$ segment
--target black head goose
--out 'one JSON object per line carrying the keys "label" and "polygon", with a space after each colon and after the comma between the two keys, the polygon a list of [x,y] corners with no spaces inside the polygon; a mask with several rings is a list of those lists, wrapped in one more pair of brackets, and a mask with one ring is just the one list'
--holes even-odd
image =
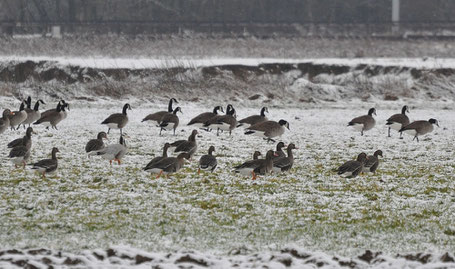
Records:
{"label": "black head goose", "polygon": [[[386,125],[388,125],[388,137],[390,137],[390,130],[393,129],[398,131],[403,127],[409,124],[411,122],[406,114],[407,111],[409,113],[408,105],[407,107],[406,105],[402,107],[402,111],[401,113],[392,115],[387,121]],[[402,135],[402,133],[401,132],[400,135],[400,139]]]}
{"label": "black head goose", "polygon": [[127,109],[131,110],[131,106],[127,103],[123,106],[122,113],[116,113],[112,114],[101,123],[102,124],[106,124],[108,127],[108,131],[107,133],[109,134],[110,129],[120,129],[120,134],[122,134],[122,130],[128,122]]}
{"label": "black head goose", "polygon": [[36,134],[36,132],[34,132],[32,127],[28,127],[26,131],[26,135],[24,137],[18,138],[14,140],[7,144],[8,149],[9,148],[13,148],[18,146],[22,146],[22,145],[27,147],[27,149],[30,149],[31,147],[31,137],[32,133]]}
{"label": "black head goose", "polygon": [[88,141],[85,147],[86,154],[87,153],[89,153],[89,157],[96,154],[95,151],[97,151],[102,149],[105,147],[103,139],[107,139],[107,134],[104,132],[99,132],[96,139],[92,139]]}
{"label": "black head goose", "polygon": [[209,170],[212,172],[214,171],[217,166],[217,161],[216,157],[211,154],[215,151],[215,147],[214,146],[210,146],[208,152],[208,154],[206,155],[201,156],[200,160],[199,161],[198,174],[199,174],[201,169],[204,170]]}
{"label": "black head goose", "polygon": [[287,148],[287,157],[285,157],[274,159],[273,164],[273,171],[276,172],[282,172],[290,170],[292,168],[294,161],[292,150],[297,149],[298,149],[295,145],[294,143],[290,143]]}
{"label": "black head goose", "polygon": [[12,148],[9,154],[9,157],[15,166],[16,167],[18,167],[18,165],[23,164],[24,169],[26,164],[30,156],[31,142],[31,134],[33,133],[33,129],[30,127],[28,127],[26,135],[21,139],[22,141],[21,145],[18,145]]}
{"label": "black head goose", "polygon": [[57,160],[56,153],[60,151],[55,146],[52,150],[52,155],[51,159],[43,159],[36,163],[34,163],[32,169],[34,169],[38,171],[44,178],[46,174],[54,173],[57,170],[58,166],[58,162]]}
{"label": "black head goose", "polygon": [[22,101],[20,106],[19,111],[15,111],[14,110],[13,115],[10,116],[10,127],[13,131],[15,129],[16,125],[18,130],[19,126],[19,125],[27,119],[27,113],[25,110],[26,101]]}
{"label": "black head goose", "polygon": [[57,110],[61,111],[62,101],[64,100],[62,100],[58,102],[56,108],[53,109],[49,109],[43,112],[41,112],[41,118],[46,117],[51,113],[57,111]]}
{"label": "black head goose", "polygon": [[282,149],[286,146],[283,142],[279,142],[276,146],[276,149],[274,159],[275,160],[279,158],[287,157],[286,156],[286,155],[283,151]]}
{"label": "black head goose", "polygon": [[266,116],[265,115],[266,111],[268,114],[268,109],[267,107],[263,107],[261,110],[259,115],[253,115],[243,119],[239,121],[239,125],[236,127],[242,126],[246,128],[247,128],[258,123],[263,122],[268,120]]}
{"label": "black head goose", "polygon": [[214,106],[213,112],[205,112],[198,115],[192,119],[191,120],[187,125],[193,125],[197,127],[202,128],[204,127],[204,123],[216,116],[218,115],[218,111],[224,112],[223,108],[220,106],[216,106],[215,108]]}
{"label": "black head goose", "polygon": [[63,105],[59,102],[55,111],[47,111],[49,112],[41,115],[40,119],[33,123],[34,125],[41,124],[47,127],[45,128],[47,129],[51,126],[52,128],[57,130],[57,124],[63,120],[64,119],[64,115],[62,111],[64,110],[64,105]]}
{"label": "black head goose", "polygon": [[[29,108],[26,108],[27,116],[26,120],[23,122],[22,123],[25,129],[25,125],[28,124],[30,128],[30,125],[41,118],[41,114],[39,110],[39,106],[41,102],[41,104],[45,104],[45,102],[43,100],[39,99],[35,104],[33,109]],[[30,101],[31,103],[31,100]]]}
{"label": "black head goose", "polygon": [[10,119],[9,117],[13,115],[10,109],[5,109],[2,114],[2,118],[0,120],[0,134],[6,131],[10,125]]}
{"label": "black head goose", "polygon": [[172,107],[173,103],[174,102],[178,104],[178,102],[175,98],[171,98],[169,101],[168,106],[168,110],[166,111],[160,111],[147,115],[142,121],[142,122],[147,121],[155,121],[159,124],[163,116],[174,111]]}
{"label": "black head goose", "polygon": [[364,153],[360,153],[355,161],[353,160],[348,161],[342,165],[338,168],[338,174],[347,177],[356,177],[363,169],[363,167],[367,159],[367,155]]}
{"label": "black head goose", "polygon": [[219,134],[219,130],[225,131],[229,131],[230,136],[232,134],[232,130],[237,127],[236,112],[232,105],[230,104],[229,104],[226,111],[226,115],[218,115],[214,117],[213,117],[204,123],[204,127],[211,128],[215,127],[216,129],[217,127],[217,137]]}
{"label": "black head goose", "polygon": [[370,172],[375,173],[376,169],[377,170],[379,163],[379,156],[383,157],[383,152],[380,150],[376,150],[373,155],[368,156],[363,168],[363,172]]}
{"label": "black head goose", "polygon": [[183,113],[180,107],[176,107],[172,113],[168,113],[164,115],[160,121],[159,125],[160,129],[160,136],[162,130],[173,130],[173,134],[175,135],[175,131],[179,124],[179,118],[177,114],[177,112]]}
{"label": "black head goose", "polygon": [[66,101],[62,99],[61,101],[62,103],[62,109],[61,113],[63,114],[63,119],[66,119],[68,114],[67,110],[68,111],[70,111],[70,108],[69,103],[65,102]]}
{"label": "black head goose", "polygon": [[118,144],[112,144],[108,145],[101,149],[96,151],[96,155],[100,156],[104,159],[109,160],[109,162],[112,166],[112,161],[117,161],[119,165],[121,164],[121,160],[126,154],[128,150],[125,139],[124,140],[124,135],[121,135]]}
{"label": "black head goose", "polygon": [[375,119],[373,118],[373,114],[376,115],[376,109],[374,108],[370,108],[367,115],[360,116],[353,119],[348,123],[348,126],[353,126],[355,130],[361,131],[361,135],[363,136],[364,131],[367,131],[371,129],[375,126]]}
{"label": "black head goose", "polygon": [[198,132],[197,130],[193,130],[187,141],[185,141],[181,143],[175,148],[174,152],[185,152],[189,153],[191,159],[192,155],[193,156],[197,149],[196,134],[197,136]]}
{"label": "black head goose", "polygon": [[190,157],[189,153],[183,152],[185,153],[181,153],[176,157],[169,157],[165,158],[160,161],[153,164],[153,165],[148,166],[143,170],[156,174],[158,174],[157,178],[158,178],[163,174],[169,174],[174,173],[181,169],[182,168],[184,163],[184,159],[189,159]]}
{"label": "black head goose", "polygon": [[279,122],[273,121],[264,121],[249,127],[245,133],[246,135],[253,134],[257,136],[263,137],[269,141],[271,141],[275,142],[272,138],[279,136],[280,136],[285,133],[285,129],[286,127],[289,131],[289,123],[285,120],[281,119]]}
{"label": "black head goose", "polygon": [[147,165],[144,169],[144,170],[148,170],[151,167],[156,163],[164,159],[164,158],[168,158],[167,152],[170,145],[169,143],[165,143],[164,147],[163,148],[163,152],[162,156],[158,156],[152,159]]}
{"label": "black head goose", "polygon": [[437,125],[439,127],[438,121],[432,118],[427,121],[423,120],[415,121],[401,128],[399,131],[401,133],[403,132],[408,134],[414,136],[413,141],[415,138],[419,142],[418,136],[424,135],[433,131],[434,128],[433,125]]}

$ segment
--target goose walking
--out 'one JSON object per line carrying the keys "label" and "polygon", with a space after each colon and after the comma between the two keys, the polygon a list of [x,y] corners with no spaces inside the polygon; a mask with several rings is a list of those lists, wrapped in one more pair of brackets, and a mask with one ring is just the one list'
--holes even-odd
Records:
{"label": "goose walking", "polygon": [[[22,122],[24,129],[28,123],[28,127],[30,127],[30,125],[41,118],[41,114],[39,110],[39,106],[41,102],[41,104],[45,104],[45,102],[43,100],[39,99],[35,104],[33,109],[32,109],[28,107],[25,110],[27,114],[27,116],[26,120]],[[31,102],[31,99],[29,99],[28,102]]]}
{"label": "goose walking", "polygon": [[124,139],[123,135],[121,135],[118,144],[112,144],[108,145],[101,149],[93,152],[97,154],[96,155],[100,156],[104,159],[109,160],[110,165],[112,165],[112,161],[117,161],[119,166],[121,163],[121,159],[125,156],[128,151],[128,150],[125,139]]}
{"label": "goose walking", "polygon": [[214,146],[210,146],[208,152],[208,154],[201,156],[200,160],[199,161],[198,174],[200,174],[200,170],[209,170],[212,172],[214,171],[217,166],[217,160],[215,156],[213,156],[213,152],[215,151],[215,147]]}
{"label": "goose walking", "polygon": [[346,162],[338,168],[337,174],[347,177],[355,177],[361,173],[359,172],[362,172],[364,165],[367,159],[367,155],[364,153],[360,153],[357,158],[356,160],[351,160]]}
{"label": "goose walking", "polygon": [[239,123],[237,127],[243,126],[243,127],[247,128],[258,123],[263,122],[268,120],[266,116],[265,117],[265,113],[268,113],[268,109],[267,107],[263,107],[261,110],[259,115],[253,115],[243,119],[239,121]]}
{"label": "goose walking", "polygon": [[199,128],[204,128],[204,123],[205,123],[214,117],[218,116],[218,111],[224,112],[223,108],[220,106],[216,106],[215,108],[214,106],[213,112],[205,112],[200,114],[195,117],[187,124],[188,126],[193,125]]}
{"label": "goose walking", "polygon": [[399,131],[401,133],[403,132],[408,134],[414,136],[413,140],[416,139],[418,143],[419,141],[418,135],[419,136],[420,136],[424,135],[433,131],[434,129],[433,125],[435,125],[439,127],[439,122],[435,119],[432,118],[427,121],[423,120],[415,121],[401,128]]}
{"label": "goose walking", "polygon": [[[19,129],[19,125],[27,119],[27,113],[25,110],[25,106],[26,102],[24,101],[22,101],[20,106],[19,111],[15,111],[14,110],[13,115],[10,116],[10,128],[13,130],[17,130]],[[17,128],[14,127],[18,126],[17,127]]]}
{"label": "goose walking", "polygon": [[[409,113],[408,105],[407,107],[406,105],[402,107],[402,111],[401,113],[392,115],[387,121],[386,125],[388,126],[388,137],[391,137],[390,132],[391,129],[398,131],[402,128],[410,123],[409,117],[406,114],[407,111]],[[402,134],[400,131],[400,138],[402,138]]]}
{"label": "goose walking", "polygon": [[58,148],[54,147],[52,150],[51,155],[52,155],[51,159],[43,159],[36,163],[34,163],[32,169],[37,170],[42,176],[44,179],[46,176],[46,174],[50,174],[56,172],[56,171],[58,167],[58,161],[56,155],[56,153],[60,151],[59,150]]}
{"label": "goose walking", "polygon": [[34,125],[41,124],[47,127],[45,128],[48,129],[51,127],[54,129],[58,130],[57,125],[59,123],[64,119],[64,113],[65,105],[63,105],[59,102],[57,106],[56,110],[51,110],[47,111],[47,113],[41,115],[40,119],[33,123]]}
{"label": "goose walking", "polygon": [[184,153],[180,153],[177,157],[168,157],[161,160],[151,165],[144,168],[144,170],[155,174],[158,174],[156,178],[158,178],[163,174],[168,175],[176,172],[182,168],[184,164],[184,159],[190,159],[190,154],[189,154],[185,152]]}
{"label": "goose walking", "polygon": [[105,147],[103,139],[107,139],[107,134],[104,132],[99,132],[96,139],[92,139],[88,141],[85,147],[85,150],[89,157],[95,155],[96,155],[96,151],[103,149]]}
{"label": "goose walking", "polygon": [[51,113],[56,112],[54,111],[60,110],[61,112],[61,106],[66,103],[64,100],[60,100],[57,104],[56,108],[52,109],[49,109],[45,111],[41,112],[41,118],[44,117],[45,117]]}
{"label": "goose walking", "polygon": [[175,98],[171,98],[169,101],[168,106],[168,110],[166,111],[160,111],[147,115],[142,121],[142,122],[149,121],[155,121],[159,124],[163,116],[174,111],[172,107],[174,101],[177,105],[178,103],[178,102]]}
{"label": "goose walking", "polygon": [[363,172],[367,173],[370,172],[375,173],[379,165],[379,156],[383,157],[383,152],[380,150],[376,150],[373,155],[367,156],[367,159],[363,167]]}
{"label": "goose walking", "polygon": [[284,134],[286,127],[289,131],[289,123],[285,120],[281,119],[279,122],[273,121],[266,121],[258,123],[247,128],[245,134],[248,135],[252,134],[257,136],[262,137],[268,141],[270,141],[275,142],[274,137],[281,136]]}
{"label": "goose walking", "polygon": [[13,114],[10,109],[5,109],[2,114],[2,118],[0,120],[0,134],[4,133],[9,127],[10,125],[10,116],[14,115]]}
{"label": "goose walking", "polygon": [[163,151],[162,156],[158,156],[154,158],[148,163],[144,169],[145,170],[149,169],[151,167],[156,163],[166,158],[168,158],[168,156],[167,152],[170,145],[169,143],[165,143],[164,148],[163,146]]}
{"label": "goose walking", "polygon": [[292,168],[294,161],[293,153],[292,150],[297,149],[298,149],[295,145],[294,143],[290,143],[287,148],[287,156],[285,157],[278,158],[273,160],[273,171],[276,172],[281,172],[288,171]]}
{"label": "goose walking", "polygon": [[355,130],[361,131],[361,135],[363,136],[364,132],[372,129],[375,125],[375,119],[373,118],[373,114],[376,115],[376,109],[374,108],[370,108],[367,115],[360,116],[353,119],[348,123],[348,126],[352,126]]}
{"label": "goose walking", "polygon": [[235,109],[233,107],[231,104],[229,104],[226,111],[226,115],[218,115],[208,120],[204,123],[204,127],[208,128],[215,127],[217,128],[217,137],[219,134],[219,130],[225,131],[229,131],[229,135],[233,134],[232,133],[232,130],[237,127],[237,121],[235,117],[236,113]]}
{"label": "goose walking", "polygon": [[128,122],[127,109],[131,110],[131,106],[127,103],[123,106],[122,113],[116,113],[112,114],[102,122],[101,123],[101,124],[105,124],[108,126],[108,130],[107,134],[109,134],[110,129],[120,129],[120,133],[122,136],[122,130],[126,125]]}
{"label": "goose walking", "polygon": [[177,114],[177,112],[183,113],[180,107],[176,107],[172,113],[168,113],[164,115],[161,119],[159,124],[160,130],[160,136],[162,131],[163,130],[173,130],[173,134],[175,135],[175,131],[179,124],[179,118]]}

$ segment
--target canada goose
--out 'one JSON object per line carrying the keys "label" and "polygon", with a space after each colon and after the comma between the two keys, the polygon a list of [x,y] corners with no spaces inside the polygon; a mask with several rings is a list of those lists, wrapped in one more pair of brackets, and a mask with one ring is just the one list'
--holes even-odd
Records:
{"label": "canada goose", "polygon": [[216,127],[217,129],[217,137],[219,134],[219,130],[225,131],[229,131],[230,136],[232,134],[232,130],[237,127],[237,121],[235,117],[236,113],[236,112],[232,105],[230,103],[227,107],[226,111],[226,115],[218,115],[208,120],[204,123],[204,127],[210,128],[211,127]]}
{"label": "canada goose", "polygon": [[298,149],[295,145],[294,143],[290,143],[287,148],[287,157],[278,158],[273,160],[273,171],[276,172],[282,172],[290,170],[292,168],[294,161],[294,159],[292,151],[294,149]]}
{"label": "canada goose", "polygon": [[276,149],[274,159],[275,160],[279,158],[287,157],[285,156],[287,155],[283,152],[282,148],[286,147],[284,146],[286,145],[282,142],[280,142],[276,145]]}
{"label": "canada goose", "polygon": [[173,130],[173,134],[175,135],[175,131],[178,126],[179,122],[179,117],[177,116],[177,112],[183,113],[180,107],[176,107],[172,113],[166,113],[162,118],[160,121],[159,125],[160,129],[160,136],[162,130]]}
{"label": "canada goose", "polygon": [[57,170],[58,166],[58,162],[57,160],[56,153],[60,151],[55,146],[52,150],[52,158],[50,159],[43,159],[36,163],[34,163],[32,169],[36,170],[41,174],[44,179],[46,174],[54,173]]}
{"label": "canada goose", "polygon": [[433,131],[434,127],[433,128],[433,124],[437,125],[439,127],[438,121],[432,118],[427,121],[423,120],[415,121],[401,128],[399,131],[401,133],[403,132],[414,136],[413,140],[417,138],[417,142],[419,142],[419,140],[418,136],[424,135]]}
{"label": "canada goose", "polygon": [[[41,114],[39,110],[39,107],[40,103],[43,104],[45,104],[43,100],[39,99],[35,104],[33,109],[27,107],[25,110],[27,114],[27,116],[26,120],[22,122],[22,123],[25,129],[25,125],[28,124],[30,128],[30,125],[41,118]],[[28,99],[27,101],[29,101]],[[30,101],[31,103],[31,100]]]}
{"label": "canada goose", "polygon": [[63,119],[66,119],[68,114],[67,110],[68,111],[70,111],[70,108],[69,103],[65,102],[66,101],[62,99],[61,101],[62,103],[62,107]]}
{"label": "canada goose", "polygon": [[13,115],[13,114],[10,109],[5,109],[2,114],[2,118],[0,120],[0,134],[1,134],[6,131],[10,124],[10,119],[9,117]]}
{"label": "canada goose", "polygon": [[112,161],[117,161],[119,165],[121,164],[121,160],[126,154],[128,150],[126,143],[126,142],[123,135],[121,135],[118,144],[112,144],[108,145],[101,149],[96,151],[96,155],[100,156],[104,159],[109,160],[110,165],[112,165]]}
{"label": "canada goose", "polygon": [[17,145],[10,150],[9,157],[14,164],[17,169],[18,165],[22,163],[24,168],[25,168],[26,163],[30,156],[30,151],[32,142],[31,141],[31,134],[34,133],[32,128],[28,127],[26,134],[21,140],[22,143],[19,145]]}
{"label": "canada goose", "polygon": [[131,110],[131,106],[127,103],[123,106],[122,113],[116,113],[112,114],[101,123],[101,124],[105,124],[108,126],[108,130],[107,134],[109,134],[110,129],[120,129],[120,133],[122,136],[122,130],[128,122],[127,109]]}
{"label": "canada goose", "polygon": [[181,143],[175,148],[174,152],[185,152],[189,153],[191,159],[192,155],[193,156],[197,149],[196,134],[197,136],[198,132],[197,130],[193,130],[187,141],[185,141]]}
{"label": "canada goose", "polygon": [[342,165],[338,168],[338,174],[347,177],[356,177],[363,169],[363,167],[367,159],[367,155],[363,152],[358,155],[357,160],[352,160],[348,161]]}
{"label": "canada goose", "polygon": [[[388,137],[391,137],[390,132],[391,128],[398,131],[403,127],[409,124],[411,122],[406,114],[407,111],[409,113],[408,105],[407,107],[406,105],[402,107],[402,111],[401,113],[392,115],[387,121],[386,125],[388,125]],[[400,131],[400,138],[402,138],[402,134]]]}
{"label": "canada goose", "polygon": [[152,121],[156,121],[159,124],[162,118],[165,114],[172,113],[173,111],[172,105],[173,103],[174,102],[178,104],[177,100],[175,98],[171,98],[169,101],[168,107],[168,111],[161,111],[150,114],[145,117],[142,121],[142,122],[152,120]]}
{"label": "canada goose", "polygon": [[144,169],[145,170],[149,169],[151,167],[156,163],[164,159],[164,158],[168,158],[167,151],[170,146],[170,144],[166,142],[163,148],[163,152],[162,156],[158,156],[154,158],[148,163]]}
{"label": "canada goose", "polygon": [[380,150],[376,150],[373,155],[367,156],[366,162],[365,163],[363,167],[363,172],[370,172],[375,173],[376,169],[377,170],[379,163],[379,156],[383,157],[383,152]]}
{"label": "canada goose", "polygon": [[89,153],[88,156],[96,155],[95,151],[97,151],[102,149],[105,147],[103,139],[107,139],[107,134],[104,132],[99,132],[96,139],[92,139],[88,141],[85,147],[86,154],[87,153]]}
{"label": "canada goose", "polygon": [[376,115],[376,109],[374,108],[370,108],[367,115],[360,116],[353,119],[348,123],[348,126],[353,126],[355,130],[361,131],[361,135],[363,136],[364,131],[367,131],[371,129],[375,126],[375,119],[373,118],[373,114]]}
{"label": "canada goose", "polygon": [[[19,129],[19,125],[24,121],[27,119],[27,113],[25,110],[25,101],[22,101],[20,107],[19,111],[15,111],[14,110],[13,115],[10,116],[10,127],[12,130]],[[15,128],[17,125],[17,129]]]}
{"label": "canada goose", "polygon": [[215,147],[214,146],[210,146],[208,152],[208,154],[201,156],[200,160],[199,161],[198,174],[199,174],[201,169],[204,170],[209,170],[212,172],[214,171],[217,166],[217,161],[216,157],[212,155],[213,151],[215,151]]}
{"label": "canada goose", "polygon": [[193,125],[197,127],[202,128],[204,127],[204,123],[211,119],[212,118],[218,115],[218,111],[224,112],[223,108],[220,106],[216,106],[215,108],[214,106],[213,112],[205,112],[200,114],[192,119],[187,125]]}
{"label": "canada goose", "polygon": [[27,150],[31,148],[31,135],[32,133],[36,134],[36,132],[34,132],[32,127],[28,127],[26,131],[26,133],[24,137],[18,138],[14,140],[7,144],[8,149],[9,148],[13,148],[19,146],[26,146]]}
{"label": "canada goose", "polygon": [[245,133],[246,135],[253,134],[257,136],[263,137],[269,141],[276,142],[272,138],[279,136],[281,136],[285,131],[285,126],[289,131],[289,123],[285,120],[281,119],[279,122],[273,121],[266,121],[258,123],[247,128]]}
{"label": "canada goose", "polygon": [[189,160],[190,156],[188,153],[184,152],[185,153],[181,153],[176,157],[169,157],[165,158],[160,161],[153,164],[154,165],[147,166],[144,170],[159,175],[155,178],[159,178],[163,173],[167,175],[168,174],[174,173],[181,169],[183,166],[184,162],[184,158]]}
{"label": "canada goose", "polygon": [[63,100],[62,100],[58,102],[56,108],[52,109],[49,109],[43,112],[41,112],[41,118],[46,117],[51,113],[56,112],[54,111],[60,110],[61,112],[61,106],[65,103],[67,103]]}
{"label": "canada goose", "polygon": [[56,125],[64,119],[64,115],[62,111],[63,111],[65,106],[60,103],[59,103],[56,110],[54,111],[47,111],[49,112],[43,115],[41,115],[40,119],[33,123],[35,125],[39,124],[43,124],[46,128],[48,130],[50,125],[53,129],[59,130],[58,129]]}
{"label": "canada goose", "polygon": [[269,113],[268,112],[268,108],[267,107],[263,107],[260,112],[260,115],[253,115],[243,119],[239,121],[239,123],[237,127],[243,126],[246,128],[247,128],[255,124],[266,121],[268,120],[266,116],[265,117],[265,112]]}

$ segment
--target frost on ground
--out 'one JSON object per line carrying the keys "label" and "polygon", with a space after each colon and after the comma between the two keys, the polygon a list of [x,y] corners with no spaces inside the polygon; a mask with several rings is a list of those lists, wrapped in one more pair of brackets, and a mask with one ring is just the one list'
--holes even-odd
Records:
{"label": "frost on ground", "polygon": [[[345,126],[352,117],[364,114],[374,103],[360,105],[355,109],[287,109],[281,106],[269,107],[271,119],[287,119],[291,127],[281,139],[286,143],[294,142],[300,149],[295,151],[295,164],[290,173],[269,175],[253,181],[233,173],[231,167],[251,157],[255,150],[265,151],[275,146],[255,137],[245,136],[240,128],[231,135],[202,132],[196,157],[178,173],[170,177],[157,179],[142,170],[149,160],[160,153],[164,143],[187,138],[192,129],[184,125],[195,115],[213,108],[180,101],[184,115],[180,115],[181,124],[175,137],[169,131],[160,137],[158,129],[152,124],[141,123],[141,119],[150,112],[166,109],[165,105],[159,107],[131,99],[130,121],[125,129],[129,151],[122,165],[109,166],[107,161],[96,158],[89,159],[84,152],[85,143],[100,131],[107,130],[100,123],[108,114],[121,112],[122,102],[77,102],[55,132],[36,125],[30,162],[48,157],[53,145],[60,149],[58,173],[44,180],[30,170],[15,169],[7,158],[6,143],[24,134],[24,130],[4,132],[0,145],[2,150],[0,173],[0,244],[4,250],[18,249],[19,253],[0,252],[1,264],[11,263],[11,259],[35,261],[28,253],[29,249],[44,249],[39,259],[50,259],[51,263],[62,264],[68,258],[85,263],[114,263],[131,265],[136,263],[136,255],[151,255],[154,263],[173,263],[186,255],[213,268],[244,263],[244,268],[266,264],[278,268],[306,263],[313,267],[320,258],[327,267],[342,266],[335,258],[348,262],[352,260],[361,268],[369,264],[356,258],[367,250],[381,252],[378,266],[390,263],[412,267],[422,266],[422,255],[431,255],[425,261],[439,267],[445,252],[451,259],[455,250],[455,203],[454,158],[455,119],[451,110],[429,110],[424,107],[411,107],[411,120],[437,118],[441,127],[417,142],[407,135],[401,140],[396,132],[388,139],[384,120],[401,110],[401,103],[393,110],[381,108],[381,103],[375,105],[378,111],[377,126],[363,136]],[[338,177],[333,169],[363,151],[371,154],[377,149],[383,149],[384,157],[376,174],[347,179]],[[197,175],[197,159],[215,144],[219,167],[214,172]],[[258,107],[236,107],[239,119],[260,112]],[[109,257],[109,248],[118,245],[127,246],[128,254]],[[300,259],[286,250],[309,253],[311,259]],[[119,132],[114,129],[109,136],[109,143],[117,143]],[[12,102],[5,98],[1,107],[14,107]],[[189,261],[195,268],[206,266]],[[49,100],[46,109],[56,105]],[[106,258],[95,258],[93,252]],[[409,254],[416,259],[402,258]]]}

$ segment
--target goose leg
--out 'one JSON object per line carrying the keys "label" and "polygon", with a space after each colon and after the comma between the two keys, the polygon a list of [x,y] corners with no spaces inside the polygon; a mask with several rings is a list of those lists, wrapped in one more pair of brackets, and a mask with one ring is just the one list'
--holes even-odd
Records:
{"label": "goose leg", "polygon": [[219,128],[217,128],[217,136],[219,136]]}
{"label": "goose leg", "polygon": [[117,159],[118,165],[121,165],[121,160],[119,159]]}
{"label": "goose leg", "polygon": [[361,136],[363,136],[364,132],[363,134],[363,129],[361,132]]}
{"label": "goose leg", "polygon": [[160,132],[159,134],[161,137],[162,133],[163,128],[160,128]]}
{"label": "goose leg", "polygon": [[388,137],[391,137],[390,132],[391,128],[389,126],[388,131]]}
{"label": "goose leg", "polygon": [[197,172],[199,176],[201,170],[200,169],[199,167],[198,169],[198,172]]}
{"label": "goose leg", "polygon": [[120,128],[120,133],[122,137],[122,128]]}
{"label": "goose leg", "polygon": [[109,134],[111,128],[108,128],[108,130],[107,134]]}
{"label": "goose leg", "polygon": [[400,139],[404,138],[402,136],[402,132],[400,132]]}
{"label": "goose leg", "polygon": [[112,166],[112,160],[109,160],[110,165]]}
{"label": "goose leg", "polygon": [[156,179],[160,178],[161,174],[162,176],[163,170],[161,170],[157,177],[156,178]]}
{"label": "goose leg", "polygon": [[252,175],[252,180],[256,180],[256,175],[253,170]]}

